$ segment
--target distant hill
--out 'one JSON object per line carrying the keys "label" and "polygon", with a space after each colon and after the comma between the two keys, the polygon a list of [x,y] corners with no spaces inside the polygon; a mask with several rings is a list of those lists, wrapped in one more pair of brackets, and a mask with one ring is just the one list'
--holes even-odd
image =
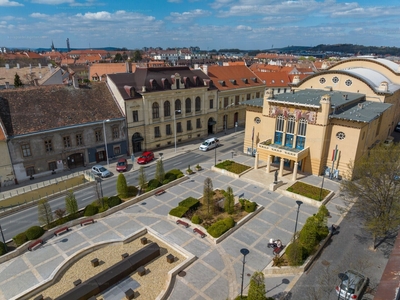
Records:
{"label": "distant hill", "polygon": [[[111,47],[105,47],[103,48],[91,48],[89,49],[96,50],[114,51],[131,51],[126,49],[122,50],[121,48]],[[36,49],[31,49],[32,51],[37,52],[46,52],[51,51],[51,48],[38,48]],[[68,52],[68,49],[66,48],[56,48],[57,51],[62,52]],[[71,50],[77,50],[86,49],[88,48],[71,48]]]}

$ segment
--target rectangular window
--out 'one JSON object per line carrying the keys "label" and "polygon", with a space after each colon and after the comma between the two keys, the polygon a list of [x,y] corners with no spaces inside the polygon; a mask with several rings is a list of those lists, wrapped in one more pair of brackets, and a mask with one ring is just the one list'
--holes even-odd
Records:
{"label": "rectangular window", "polygon": [[240,98],[241,97],[237,95],[236,97],[235,95],[235,105],[239,105]]}
{"label": "rectangular window", "polygon": [[114,146],[113,150],[114,154],[114,156],[120,155],[121,154],[121,150],[120,146]]}
{"label": "rectangular window", "polygon": [[180,133],[182,132],[182,126],[181,122],[178,122],[177,125],[177,132]]}
{"label": "rectangular window", "polygon": [[247,100],[250,100],[251,98],[251,94],[247,94],[246,97]]}
{"label": "rectangular window", "polygon": [[161,137],[160,128],[159,126],[155,127],[154,128],[154,134],[156,138]]}
{"label": "rectangular window", "polygon": [[166,135],[172,135],[171,125],[169,124],[167,124],[166,127]]}
{"label": "rectangular window", "polygon": [[55,171],[53,170],[57,169],[57,166],[55,161],[51,161],[53,162],[49,162],[48,165],[48,170]]}
{"label": "rectangular window", "polygon": [[191,120],[187,120],[187,130],[192,130],[192,127]]}
{"label": "rectangular window", "polygon": [[23,157],[27,157],[31,156],[31,152],[30,145],[28,144],[23,144],[25,145],[21,145],[21,149],[22,151]]}
{"label": "rectangular window", "polygon": [[134,111],[132,111],[133,122],[139,122],[138,111],[136,110]]}
{"label": "rectangular window", "polygon": [[83,144],[83,139],[82,134],[76,134],[76,145],[78,146],[82,146]]}
{"label": "rectangular window", "polygon": [[30,177],[34,175],[35,173],[35,171],[34,166],[30,166],[32,167],[27,167],[26,170],[26,175]]}
{"label": "rectangular window", "polygon": [[210,99],[209,102],[209,108],[212,109],[213,109],[213,99]]}
{"label": "rectangular window", "polygon": [[102,131],[100,130],[96,130],[95,133],[95,138],[96,142],[98,142],[102,141]]}
{"label": "rectangular window", "polygon": [[224,108],[228,106],[229,104],[229,97],[224,97],[224,101],[223,99],[224,103],[223,101]]}
{"label": "rectangular window", "polygon": [[260,92],[256,92],[256,98],[260,98]]}
{"label": "rectangular window", "polygon": [[282,145],[282,141],[283,133],[281,132],[275,132],[275,135],[274,144]]}
{"label": "rectangular window", "polygon": [[67,148],[71,147],[71,143],[70,138],[69,136],[65,136],[63,137],[64,147]]}
{"label": "rectangular window", "polygon": [[196,128],[201,128],[201,120],[202,119],[198,118],[196,120]]}
{"label": "rectangular window", "polygon": [[114,139],[118,139],[119,137],[119,128],[116,126],[112,128],[113,136]]}
{"label": "rectangular window", "polygon": [[304,149],[305,143],[305,137],[297,136],[296,141],[296,148],[299,149]]}
{"label": "rectangular window", "polygon": [[45,150],[46,152],[50,152],[53,151],[52,144],[52,140],[46,140],[44,141],[45,145]]}

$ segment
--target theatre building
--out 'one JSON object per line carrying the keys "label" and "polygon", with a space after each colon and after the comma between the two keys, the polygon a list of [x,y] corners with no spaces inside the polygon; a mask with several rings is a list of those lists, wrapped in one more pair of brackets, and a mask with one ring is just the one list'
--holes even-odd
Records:
{"label": "theatre building", "polygon": [[[246,126],[244,146],[244,153],[255,153],[255,167],[265,167],[267,173],[278,170],[278,177],[292,173],[292,180],[296,180],[298,172],[319,175],[325,174],[335,178],[348,177],[348,164],[352,161],[356,161],[376,145],[386,140],[400,120],[400,66],[390,60],[370,58],[356,58],[341,62],[320,73],[314,74],[292,85],[292,93],[275,95],[271,89],[267,90],[263,98],[246,101]],[[266,166],[259,164],[260,160],[266,162]]]}

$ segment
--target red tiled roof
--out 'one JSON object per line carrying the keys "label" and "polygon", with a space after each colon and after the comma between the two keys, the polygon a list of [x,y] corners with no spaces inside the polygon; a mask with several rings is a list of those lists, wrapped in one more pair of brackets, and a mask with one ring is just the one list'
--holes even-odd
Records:
{"label": "red tiled roof", "polygon": [[[127,67],[126,63],[99,63],[97,64],[92,64],[89,69],[89,79],[91,80],[94,75],[97,74],[99,78],[100,77],[106,74],[121,73],[127,73]],[[136,66],[136,63],[132,65]],[[134,72],[134,70],[131,71]]]}
{"label": "red tiled roof", "polygon": [[289,76],[287,72],[255,72],[258,77],[264,82],[267,87],[284,87],[289,86],[290,81]]}
{"label": "red tiled roof", "polygon": [[56,85],[0,90],[0,116],[5,126],[8,135],[19,135],[69,126],[88,123],[110,119],[123,117],[105,83],[94,83],[88,88],[81,88],[77,89],[72,86]]}

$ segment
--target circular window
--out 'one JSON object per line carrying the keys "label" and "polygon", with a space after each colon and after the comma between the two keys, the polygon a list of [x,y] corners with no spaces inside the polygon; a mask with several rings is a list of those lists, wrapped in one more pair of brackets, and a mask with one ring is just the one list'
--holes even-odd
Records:
{"label": "circular window", "polygon": [[339,82],[339,78],[335,76],[335,77],[332,78],[332,81],[335,83]]}
{"label": "circular window", "polygon": [[339,140],[343,140],[345,137],[345,133],[343,132],[338,132],[336,135],[336,136]]}
{"label": "circular window", "polygon": [[346,83],[345,81],[346,86],[351,86],[352,84],[352,82],[349,78],[347,81],[346,79]]}
{"label": "circular window", "polygon": [[324,84],[326,82],[325,78],[320,78],[319,80],[320,84]]}
{"label": "circular window", "polygon": [[259,117],[256,117],[254,120],[255,123],[258,124],[262,121],[261,120]]}

